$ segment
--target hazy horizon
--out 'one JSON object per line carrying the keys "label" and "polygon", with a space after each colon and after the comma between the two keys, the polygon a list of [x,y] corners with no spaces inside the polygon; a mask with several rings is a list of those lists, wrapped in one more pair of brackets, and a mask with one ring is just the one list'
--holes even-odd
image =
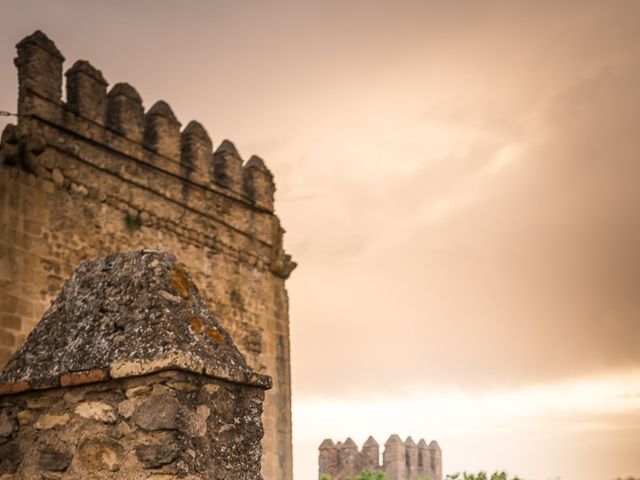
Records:
{"label": "hazy horizon", "polygon": [[[139,91],[147,108],[161,98],[169,103],[184,127],[193,118],[205,125],[216,147],[228,137],[245,159],[259,154],[276,176],[276,211],[286,231],[285,248],[300,265],[287,282],[290,300],[293,381],[294,475],[298,480],[317,478],[317,449],[323,438],[353,438],[360,446],[370,433],[382,444],[391,433],[440,442],[445,472],[505,469],[528,480],[593,480],[640,474],[640,95],[640,2],[632,0],[592,1],[373,1],[165,1],[4,1],[0,50],[0,110],[16,110],[15,43],[38,28],[45,32],[66,56],[65,69],[78,59],[88,59],[111,84],[126,81]],[[0,118],[0,129],[12,119]]]}

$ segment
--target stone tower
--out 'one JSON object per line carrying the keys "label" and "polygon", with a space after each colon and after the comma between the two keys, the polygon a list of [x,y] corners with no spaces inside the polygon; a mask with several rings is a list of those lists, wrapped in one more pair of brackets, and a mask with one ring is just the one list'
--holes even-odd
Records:
{"label": "stone tower", "polygon": [[410,480],[415,480],[418,476],[418,450],[417,446],[410,436],[405,440],[406,478]]}
{"label": "stone tower", "polygon": [[325,439],[319,447],[319,476],[327,475],[333,480],[346,480],[365,470],[373,472],[384,472],[390,480],[414,480],[427,477],[431,480],[442,480],[442,458],[440,449],[437,442],[433,441],[428,445],[422,438],[417,445],[410,436],[403,442],[398,435],[392,434],[385,444],[382,466],[379,462],[379,446],[375,439],[370,436],[359,452],[355,443],[349,438],[343,443],[339,442],[335,444],[331,439]]}
{"label": "stone tower", "polygon": [[385,443],[385,449],[383,455],[383,467],[390,479],[406,479],[406,450],[404,444],[398,435],[392,434]]}
{"label": "stone tower", "polygon": [[442,480],[442,455],[440,447],[438,443],[434,439],[429,445],[429,470],[430,476],[434,479]]}
{"label": "stone tower", "polygon": [[274,180],[264,161],[255,155],[244,162],[231,142],[222,140],[216,148],[203,126],[193,120],[183,128],[168,104],[160,100],[146,110],[136,89],[123,82],[110,87],[100,70],[85,61],[77,61],[63,74],[64,57],[50,38],[38,31],[19,42],[15,61],[19,80],[17,124],[5,127],[0,142],[0,367],[24,340],[59,291],[63,281],[82,260],[144,248],[172,251],[191,273],[209,307],[232,337],[252,368],[273,378],[273,389],[266,393],[263,420],[265,429],[263,471],[266,480],[292,479],[288,297],[284,282],[296,265],[282,248],[283,230],[274,211]]}
{"label": "stone tower", "polygon": [[335,478],[338,472],[338,454],[337,447],[331,439],[325,439],[319,447],[319,474],[320,476],[324,474],[329,475],[332,479]]}
{"label": "stone tower", "polygon": [[370,435],[363,445],[360,455],[360,470],[369,470],[373,472],[379,470],[380,467],[379,462],[380,455],[379,450],[379,445],[377,441]]}
{"label": "stone tower", "polygon": [[83,479],[212,478],[223,480],[261,480],[262,405],[265,390],[271,387],[270,378],[252,371],[230,337],[209,310],[187,272],[170,253],[143,251],[112,255],[81,264],[0,376],[0,478],[85,480]]}
{"label": "stone tower", "polygon": [[337,451],[338,455],[338,463],[339,469],[345,476],[350,477],[356,475],[359,471],[359,467],[358,448],[354,441],[351,438],[347,438],[344,443],[339,444]]}

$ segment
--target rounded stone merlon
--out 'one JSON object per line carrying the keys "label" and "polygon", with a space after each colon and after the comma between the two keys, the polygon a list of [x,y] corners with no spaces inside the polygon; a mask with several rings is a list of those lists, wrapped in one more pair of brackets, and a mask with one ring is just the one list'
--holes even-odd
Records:
{"label": "rounded stone merlon", "polygon": [[411,436],[408,436],[404,442],[406,446],[415,447],[416,445],[414,441]]}
{"label": "rounded stone merlon", "polygon": [[385,447],[387,445],[395,445],[399,444],[403,445],[404,444],[401,439],[397,434],[392,434],[385,443]]}
{"label": "rounded stone merlon", "polygon": [[424,439],[420,439],[420,441],[418,443],[418,447],[421,448],[426,448],[428,447],[427,443]]}
{"label": "rounded stone merlon", "polygon": [[351,437],[348,437],[342,445],[343,448],[352,449],[354,448],[357,449],[357,445]]}
{"label": "rounded stone merlon", "polygon": [[64,62],[65,59],[53,41],[48,38],[46,34],[39,30],[36,30],[34,33],[26,37],[19,42],[16,46],[17,49],[20,50],[29,44],[35,45]]}
{"label": "rounded stone merlon", "polygon": [[197,137],[206,142],[212,145],[212,142],[205,128],[198,122],[192,119],[188,124],[182,132],[182,137],[191,136]]}
{"label": "rounded stone merlon", "polygon": [[363,445],[363,447],[378,447],[379,445],[377,441],[375,440],[373,436],[369,436],[368,438]]}
{"label": "rounded stone merlon", "polygon": [[67,77],[75,75],[81,73],[86,75],[90,77],[96,81],[106,86],[108,83],[104,78],[101,71],[92,66],[88,61],[82,60],[77,60],[74,64],[65,74]]}
{"label": "rounded stone merlon", "polygon": [[142,99],[141,97],[134,87],[127,83],[121,82],[115,84],[108,93],[108,97],[124,96],[138,103],[142,104]]}
{"label": "rounded stone merlon", "polygon": [[434,440],[429,443],[429,448],[433,450],[441,450],[439,445],[437,441]]}
{"label": "rounded stone merlon", "polygon": [[267,168],[265,163],[262,158],[255,155],[252,155],[245,165],[245,168],[254,168],[259,170],[267,174],[273,178],[271,171]]}
{"label": "rounded stone merlon", "polygon": [[225,138],[216,150],[214,155],[220,155],[227,154],[235,156],[241,158],[234,144]]}
{"label": "rounded stone merlon", "polygon": [[336,446],[334,442],[330,439],[326,439],[320,444],[319,449],[332,449],[336,448]]}
{"label": "rounded stone merlon", "polygon": [[13,124],[7,124],[3,130],[0,139],[0,143],[4,143],[17,144],[19,140],[17,126]]}
{"label": "rounded stone merlon", "polygon": [[155,116],[160,116],[165,118],[178,125],[180,124],[168,103],[162,100],[159,100],[150,108],[146,114],[146,116],[150,117]]}

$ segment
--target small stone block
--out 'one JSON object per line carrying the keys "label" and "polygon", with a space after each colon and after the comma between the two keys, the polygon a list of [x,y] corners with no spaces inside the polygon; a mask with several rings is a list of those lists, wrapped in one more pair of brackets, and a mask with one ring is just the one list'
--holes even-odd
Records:
{"label": "small stone block", "polygon": [[60,385],[64,387],[80,385],[91,383],[99,382],[107,379],[107,375],[105,371],[101,369],[93,369],[87,371],[70,373],[61,375],[60,380]]}
{"label": "small stone block", "polygon": [[30,384],[26,381],[10,384],[0,385],[0,396],[5,395],[9,395],[13,394],[20,393],[30,390]]}

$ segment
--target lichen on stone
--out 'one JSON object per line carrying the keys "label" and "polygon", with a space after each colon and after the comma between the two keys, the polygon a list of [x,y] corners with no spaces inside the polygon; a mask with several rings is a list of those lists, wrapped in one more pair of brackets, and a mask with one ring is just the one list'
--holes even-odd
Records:
{"label": "lichen on stone", "polygon": [[0,384],[13,384],[26,381],[34,388],[59,384],[61,376],[65,379],[72,373],[79,378],[100,378],[98,374],[78,376],[77,372],[110,372],[112,377],[118,378],[174,368],[205,374],[240,383],[247,383],[269,388],[269,378],[254,373],[227,333],[213,316],[184,267],[170,253],[144,250],[115,254],[82,263],[67,282],[58,297],[9,363],[0,377]]}

